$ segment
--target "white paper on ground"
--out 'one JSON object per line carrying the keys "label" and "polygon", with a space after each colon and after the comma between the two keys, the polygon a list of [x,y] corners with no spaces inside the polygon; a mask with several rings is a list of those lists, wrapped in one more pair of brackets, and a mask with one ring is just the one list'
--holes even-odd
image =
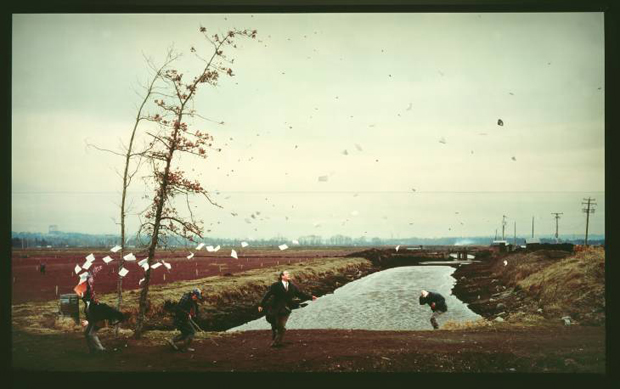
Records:
{"label": "white paper on ground", "polygon": [[106,264],[112,261],[114,259],[109,256],[107,256],[103,258],[103,260]]}
{"label": "white paper on ground", "polygon": [[280,245],[278,246],[280,250],[284,250],[288,249],[288,246],[285,244]]}
{"label": "white paper on ground", "polygon": [[92,253],[90,254],[86,257],[86,260],[90,262],[91,262],[95,260],[96,259]]}
{"label": "white paper on ground", "polygon": [[161,266],[163,264],[159,263],[156,263],[152,265],[151,268],[151,269],[155,269]]}
{"label": "white paper on ground", "polygon": [[397,245],[395,249],[397,252],[399,249],[400,245]]}
{"label": "white paper on ground", "polygon": [[248,243],[244,241],[245,242],[241,242],[241,246],[243,247],[247,247],[249,244]]}
{"label": "white paper on ground", "polygon": [[118,245],[115,246],[111,249],[109,250],[115,253],[121,249],[122,247]]}
{"label": "white paper on ground", "polygon": [[504,261],[504,266],[506,266],[508,262],[505,260]]}
{"label": "white paper on ground", "polygon": [[79,265],[76,265],[74,269],[74,271],[77,275],[82,269]]}
{"label": "white paper on ground", "polygon": [[132,254],[134,253],[130,253],[126,255],[123,258],[124,260],[129,261],[135,261],[136,259],[136,257]]}
{"label": "white paper on ground", "polygon": [[216,246],[213,250],[215,252],[219,251],[220,249],[220,245]]}
{"label": "white paper on ground", "polygon": [[200,243],[196,248],[196,250],[201,250],[205,245],[204,243]]}
{"label": "white paper on ground", "polygon": [[234,259],[238,259],[238,257],[236,252],[233,248],[231,251],[231,257],[236,258]]}
{"label": "white paper on ground", "polygon": [[190,255],[187,256],[187,259],[190,259],[194,257],[194,253],[191,253],[190,251]]}
{"label": "white paper on ground", "polygon": [[129,272],[126,268],[122,268],[118,273],[119,276],[124,277]]}

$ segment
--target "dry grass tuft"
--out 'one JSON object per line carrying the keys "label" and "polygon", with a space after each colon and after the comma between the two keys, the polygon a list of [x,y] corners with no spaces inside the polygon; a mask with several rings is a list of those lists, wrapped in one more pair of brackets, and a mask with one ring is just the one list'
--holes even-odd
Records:
{"label": "dry grass tuft", "polygon": [[446,330],[464,330],[477,328],[481,328],[493,326],[494,322],[482,318],[471,321],[461,322],[455,322],[451,320],[445,322],[440,328]]}

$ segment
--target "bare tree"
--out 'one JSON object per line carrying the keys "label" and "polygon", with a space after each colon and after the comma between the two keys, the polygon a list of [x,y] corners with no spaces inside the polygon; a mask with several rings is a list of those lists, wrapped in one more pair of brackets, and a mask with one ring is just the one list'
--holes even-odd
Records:
{"label": "bare tree", "polygon": [[[205,64],[201,71],[189,83],[183,82],[183,74],[174,69],[168,68],[162,74],[168,91],[155,101],[161,113],[151,116],[151,119],[159,125],[159,131],[147,133],[152,139],[149,146],[149,151],[144,155],[151,165],[153,170],[152,179],[155,185],[155,194],[151,204],[145,213],[145,220],[141,226],[140,231],[150,236],[147,265],[139,301],[138,317],[134,334],[135,338],[140,338],[144,328],[152,263],[161,235],[174,234],[193,241],[197,237],[202,237],[202,223],[194,219],[189,202],[189,195],[202,195],[213,205],[221,207],[212,201],[207,191],[198,181],[186,178],[183,170],[174,167],[174,157],[183,153],[206,159],[208,150],[221,151],[213,146],[213,137],[207,133],[191,129],[185,120],[188,118],[201,117],[193,108],[194,99],[199,88],[205,84],[217,86],[221,74],[233,76],[233,72],[230,66],[234,61],[228,59],[224,53],[224,48],[236,47],[234,41],[236,37],[256,37],[256,30],[229,30],[224,37],[217,34],[209,36],[205,28],[201,26],[200,31],[213,47],[209,59],[202,58],[193,46],[190,51]],[[177,196],[185,196],[189,217],[184,217],[179,214],[173,201]]]}

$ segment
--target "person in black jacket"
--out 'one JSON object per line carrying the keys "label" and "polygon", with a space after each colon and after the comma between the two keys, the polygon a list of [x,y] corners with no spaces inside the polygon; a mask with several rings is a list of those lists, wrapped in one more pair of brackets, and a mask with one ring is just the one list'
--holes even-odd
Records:
{"label": "person in black jacket", "polygon": [[272,340],[271,347],[283,347],[282,339],[286,330],[285,326],[293,307],[293,298],[298,297],[305,299],[317,300],[315,296],[304,293],[290,281],[291,277],[288,271],[282,271],[279,275],[279,280],[270,286],[268,290],[259,304],[258,309],[260,313],[269,299],[273,296],[273,300],[267,309],[266,316],[267,321],[271,324],[272,330]]}
{"label": "person in black jacket", "polygon": [[428,304],[433,312],[430,321],[434,329],[438,329],[439,327],[436,319],[441,315],[447,311],[447,306],[444,297],[439,293],[422,290],[420,295],[419,300],[420,305]]}
{"label": "person in black jacket", "polygon": [[[202,300],[202,297],[200,289],[196,288],[191,291],[184,294],[181,298],[176,306],[175,310],[174,325],[182,332],[178,335],[166,341],[176,350],[193,352],[195,350],[189,346],[195,335],[195,330],[191,322],[192,318],[198,316],[198,300]],[[177,342],[183,342],[181,347],[177,346]]]}

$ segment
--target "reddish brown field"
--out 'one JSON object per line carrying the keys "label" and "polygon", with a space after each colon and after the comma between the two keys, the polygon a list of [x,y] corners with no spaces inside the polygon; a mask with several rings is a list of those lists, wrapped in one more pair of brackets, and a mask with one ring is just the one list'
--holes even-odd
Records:
{"label": "reddish brown field", "polygon": [[[96,276],[96,291],[100,294],[116,291],[118,278],[117,274],[120,255],[109,251],[82,249],[39,249],[37,250],[12,250],[12,304],[18,304],[30,301],[47,301],[57,298],[60,294],[73,293],[73,288],[79,283],[79,278],[74,271],[75,265],[82,266],[86,261],[85,257],[92,252],[96,258],[92,266],[104,266]],[[217,252],[198,251],[192,250],[195,255],[192,259],[187,259],[189,251],[182,250],[158,252],[155,257],[156,261],[164,260],[171,265],[171,269],[161,266],[151,271],[151,284],[161,284],[178,281],[195,279],[218,275],[232,274],[252,269],[288,263],[302,262],[311,258],[328,257],[340,257],[365,248],[324,248],[309,249],[294,247],[282,251],[277,248],[254,248],[224,247]],[[146,272],[136,263],[146,257],[145,253],[135,252],[136,261],[126,262],[125,266],[129,272],[123,279],[123,290],[140,289],[139,282]],[[107,255],[115,260],[107,264],[101,259]],[[43,262],[46,266],[45,274],[40,273],[39,266]],[[232,248],[236,250],[239,260],[230,256]]]}

